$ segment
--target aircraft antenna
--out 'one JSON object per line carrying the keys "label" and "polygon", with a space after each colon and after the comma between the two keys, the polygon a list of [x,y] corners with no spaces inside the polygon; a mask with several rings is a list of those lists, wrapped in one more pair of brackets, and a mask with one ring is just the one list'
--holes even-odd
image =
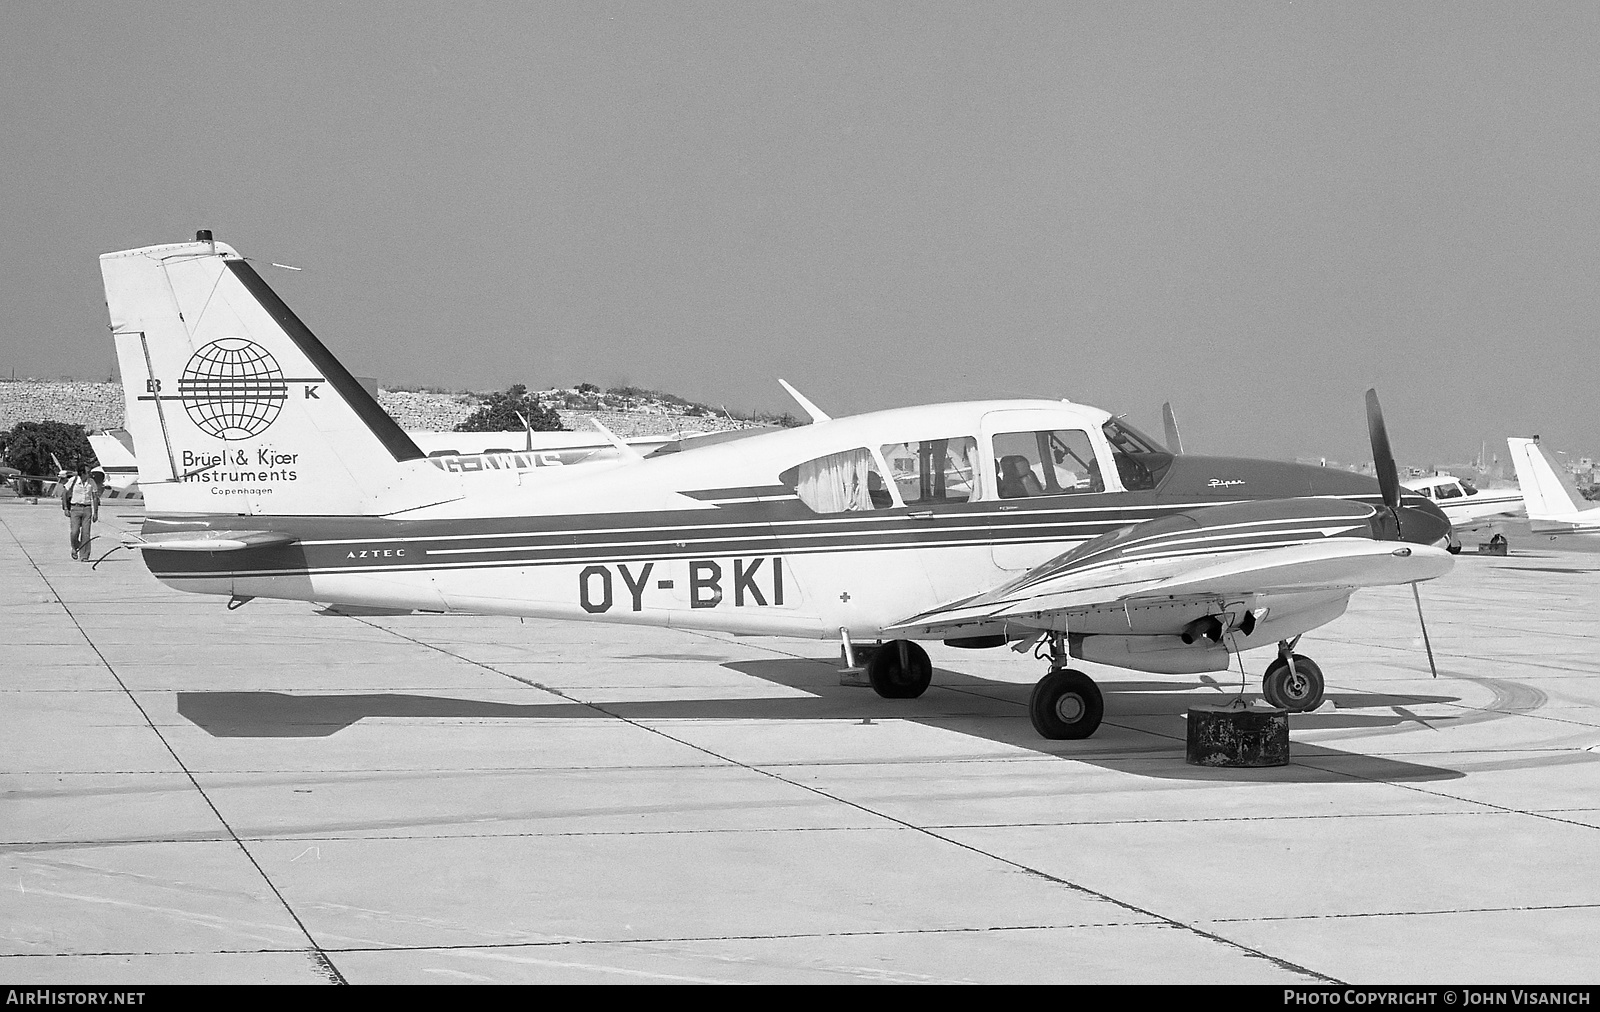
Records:
{"label": "aircraft antenna", "polygon": [[1167,447],[1170,452],[1176,455],[1181,455],[1183,451],[1181,436],[1170,402],[1164,402],[1162,409]]}
{"label": "aircraft antenna", "polygon": [[624,459],[639,460],[644,459],[643,454],[636,448],[626,443],[608,428],[596,417],[590,416],[589,420],[622,454]]}
{"label": "aircraft antenna", "polygon": [[820,409],[783,378],[778,378],[778,382],[810,417],[813,423],[830,421],[831,417]]}
{"label": "aircraft antenna", "polygon": [[517,416],[524,426],[526,435],[525,452],[532,452],[532,428],[527,418],[519,411],[513,411]]}

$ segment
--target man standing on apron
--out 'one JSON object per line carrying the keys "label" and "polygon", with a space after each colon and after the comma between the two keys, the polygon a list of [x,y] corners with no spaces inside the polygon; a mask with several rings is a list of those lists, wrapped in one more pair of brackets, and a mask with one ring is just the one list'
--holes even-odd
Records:
{"label": "man standing on apron", "polygon": [[92,522],[98,520],[100,486],[89,477],[87,465],[79,463],[76,474],[63,483],[61,492],[63,509],[69,520],[70,543],[74,560],[89,562]]}

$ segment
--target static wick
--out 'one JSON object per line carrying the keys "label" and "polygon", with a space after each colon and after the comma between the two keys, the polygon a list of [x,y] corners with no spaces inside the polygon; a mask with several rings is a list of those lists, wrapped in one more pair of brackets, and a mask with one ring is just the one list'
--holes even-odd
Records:
{"label": "static wick", "polygon": [[274,262],[272,266],[294,271],[302,271],[303,269],[298,267]]}

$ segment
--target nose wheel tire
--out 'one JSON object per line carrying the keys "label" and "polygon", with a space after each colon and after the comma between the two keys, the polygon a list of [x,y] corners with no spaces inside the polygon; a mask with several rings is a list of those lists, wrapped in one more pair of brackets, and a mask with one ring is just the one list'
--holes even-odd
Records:
{"label": "nose wheel tire", "polygon": [[1076,740],[1090,737],[1101,723],[1103,716],[1103,697],[1097,685],[1084,672],[1060,667],[1053,670],[1037,683],[1032,693],[1029,709],[1034,728],[1042,737],[1052,740]]}
{"label": "nose wheel tire", "polygon": [[932,668],[931,661],[925,650],[913,641],[898,640],[886,644],[875,650],[867,666],[868,680],[878,695],[884,698],[916,698],[923,694],[931,682]]}
{"label": "nose wheel tire", "polygon": [[1263,695],[1271,705],[1294,712],[1302,712],[1316,709],[1324,699],[1324,679],[1319,667],[1308,658],[1294,653],[1294,670],[1281,656],[1268,667],[1263,680]]}

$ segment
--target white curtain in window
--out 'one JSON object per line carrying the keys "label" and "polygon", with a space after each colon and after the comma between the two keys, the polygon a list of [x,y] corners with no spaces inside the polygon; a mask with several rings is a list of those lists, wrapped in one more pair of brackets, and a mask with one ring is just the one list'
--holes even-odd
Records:
{"label": "white curtain in window", "polygon": [[976,445],[974,440],[965,437],[950,440],[948,452],[951,460],[953,472],[947,476],[946,496],[951,499],[970,499],[973,495],[976,458]]}
{"label": "white curtain in window", "polygon": [[859,510],[869,510],[873,508],[869,493],[868,476],[874,469],[871,453],[864,448],[825,456],[799,465],[797,495],[809,507],[820,514]]}

